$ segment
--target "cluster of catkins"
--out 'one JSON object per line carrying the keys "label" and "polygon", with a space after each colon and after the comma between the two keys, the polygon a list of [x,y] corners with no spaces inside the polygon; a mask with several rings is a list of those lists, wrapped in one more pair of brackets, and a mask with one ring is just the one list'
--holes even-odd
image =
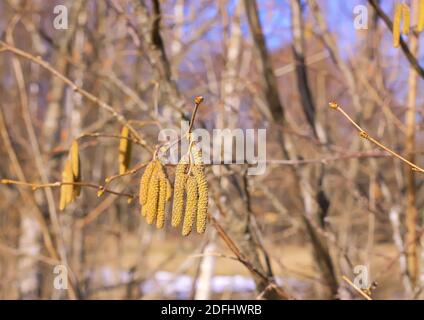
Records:
{"label": "cluster of catkins", "polygon": [[163,228],[166,215],[166,203],[172,198],[172,188],[162,164],[157,158],[148,164],[140,181],[140,187],[139,202],[142,207],[141,212],[142,216],[145,217],[148,224],[152,224],[156,220],[156,224],[157,228]]}
{"label": "cluster of catkins", "polygon": [[[393,27],[392,31],[393,39],[393,45],[396,49],[400,44],[401,34],[408,35],[410,31],[411,17],[411,11],[409,6],[405,3],[396,3],[394,8]],[[415,31],[419,33],[424,30],[424,0],[419,0],[417,8],[418,12],[417,16],[418,20],[416,24]],[[401,26],[401,21],[402,23],[402,29]]]}
{"label": "cluster of catkins", "polygon": [[[176,167],[173,204],[172,213],[172,227],[178,227],[183,220],[182,235],[187,236],[193,229],[194,222],[196,222],[196,229],[198,233],[203,233],[206,227],[208,203],[208,188],[201,152],[194,144],[191,149],[191,155],[192,161],[186,156],[182,157]],[[166,214],[166,204],[171,198],[172,190],[164,169],[160,161],[156,159],[149,163],[141,179],[140,186],[140,203],[142,207],[142,215],[145,216],[148,223],[151,225],[156,217],[156,227],[163,228]]]}
{"label": "cluster of catkins", "polygon": [[62,173],[62,184],[60,190],[60,202],[59,206],[60,210],[64,210],[67,205],[75,201],[76,197],[80,195],[81,186],[74,183],[81,182],[80,157],[79,159],[79,149],[77,141],[73,141],[70,149],[68,157],[65,163],[64,169]]}
{"label": "cluster of catkins", "polygon": [[[171,199],[173,193],[172,220],[172,227],[178,227],[183,221],[182,235],[186,236],[192,231],[195,221],[197,233],[204,233],[207,221],[208,199],[208,187],[201,150],[196,144],[192,143],[188,154],[182,157],[176,167],[174,193],[161,160],[155,158],[147,165],[140,182],[139,200],[141,207],[141,213],[149,225],[155,222],[158,229],[163,228],[165,224],[167,204]],[[62,182],[60,192],[60,210],[64,209],[69,204],[73,202],[80,193],[81,187],[77,182],[81,182],[80,161],[77,141],[73,141],[62,174]],[[121,132],[118,161],[119,165],[119,174],[125,174],[129,168],[132,148],[132,141],[128,128],[124,126]],[[105,190],[101,189],[98,193],[99,197]]]}

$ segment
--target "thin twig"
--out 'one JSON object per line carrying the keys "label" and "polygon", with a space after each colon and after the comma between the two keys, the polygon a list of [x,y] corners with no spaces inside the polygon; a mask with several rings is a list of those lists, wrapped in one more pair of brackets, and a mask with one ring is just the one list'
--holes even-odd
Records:
{"label": "thin twig", "polygon": [[355,285],[352,281],[345,276],[343,274],[342,279],[345,281],[351,286],[363,297],[367,300],[374,300],[362,290]]}
{"label": "thin twig", "polygon": [[86,182],[61,182],[61,181],[46,183],[37,183],[22,181],[7,179],[1,179],[0,184],[9,185],[18,185],[30,187],[35,190],[42,188],[46,188],[59,187],[63,185],[76,185],[84,187],[94,188],[101,191],[103,195],[104,192],[109,193],[130,198],[130,199],[134,199],[136,196],[132,194],[128,193],[119,192],[105,188],[104,186]]}
{"label": "thin twig", "polygon": [[54,68],[47,62],[39,56],[34,56],[5,42],[0,40],[0,52],[4,52],[8,51],[16,55],[29,60],[39,65],[43,68],[51,73],[60,79],[74,90],[93,103],[103,109],[112,114],[120,123],[128,128],[141,145],[147,149],[148,151],[153,152],[153,150],[147,143],[129,123],[127,119],[121,114],[116,111],[112,106],[101,100],[98,97],[76,85],[72,80],[62,74]]}
{"label": "thin twig", "polygon": [[348,121],[352,123],[358,131],[359,132],[361,137],[368,140],[400,160],[410,166],[412,170],[424,173],[424,169],[413,163],[409,161],[402,156],[397,153],[384,145],[372,137],[353,120],[342,108],[342,107],[335,102],[330,102],[329,105],[332,109],[338,110],[342,115],[348,119]]}
{"label": "thin twig", "polygon": [[194,122],[197,112],[198,108],[203,101],[205,99],[201,96],[199,96],[195,98],[195,105],[191,118],[189,126],[188,133],[191,133],[192,131],[193,126]]}

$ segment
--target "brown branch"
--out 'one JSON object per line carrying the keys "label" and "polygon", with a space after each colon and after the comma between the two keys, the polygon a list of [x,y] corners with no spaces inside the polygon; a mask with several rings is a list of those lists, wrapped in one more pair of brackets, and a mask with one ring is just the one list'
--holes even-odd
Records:
{"label": "brown branch", "polygon": [[331,108],[339,111],[343,116],[347,118],[349,122],[351,122],[358,131],[359,132],[361,137],[368,140],[382,149],[389,153],[393,156],[397,158],[411,167],[412,170],[424,173],[424,169],[406,159],[402,156],[397,153],[384,145],[372,137],[363,129],[344,111],[341,106],[334,102],[330,102],[329,104]]}
{"label": "brown branch", "polygon": [[42,188],[50,188],[59,187],[63,185],[73,185],[92,188],[99,190],[101,194],[106,193],[110,193],[116,195],[127,197],[132,200],[137,197],[133,194],[120,192],[105,188],[104,186],[91,183],[87,182],[61,182],[61,181],[46,183],[37,183],[22,181],[7,179],[1,179],[0,184],[9,185],[17,185],[30,187],[35,190]]}
{"label": "brown branch", "polygon": [[211,217],[210,218],[214,226],[221,238],[227,245],[230,250],[235,254],[237,258],[250,272],[264,281],[269,284],[268,286],[272,287],[277,294],[278,294],[281,299],[286,300],[290,300],[294,299],[293,297],[280,287],[272,280],[254,267],[251,263],[248,262],[235,244],[215,218]]}
{"label": "brown branch", "polygon": [[94,104],[112,114],[112,116],[116,118],[118,122],[127,127],[142,146],[152,153],[154,151],[130,124],[129,124],[127,119],[121,114],[116,111],[112,106],[105,102],[101,100],[96,96],[89,92],[77,86],[74,82],[64,75],[59,72],[48,63],[39,56],[34,56],[24,51],[4,42],[0,40],[0,52],[10,52],[16,55],[29,60],[39,65],[43,68],[51,73],[60,79],[74,90],[90,101]]}
{"label": "brown branch", "polygon": [[355,285],[352,281],[345,276],[343,274],[342,279],[346,282],[352,287],[363,297],[367,300],[371,300],[373,299],[362,290]]}

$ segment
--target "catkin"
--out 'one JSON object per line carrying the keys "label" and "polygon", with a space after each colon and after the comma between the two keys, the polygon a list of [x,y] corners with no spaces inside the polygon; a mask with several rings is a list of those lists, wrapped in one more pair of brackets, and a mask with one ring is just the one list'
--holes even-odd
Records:
{"label": "catkin", "polygon": [[203,165],[203,162],[202,151],[197,145],[193,145],[191,149],[191,151],[193,158],[194,164],[199,165]]}
{"label": "catkin", "polygon": [[402,3],[402,17],[403,15],[402,30],[403,34],[407,35],[409,34],[410,24],[410,9],[408,5],[404,3]]}
{"label": "catkin", "polygon": [[397,4],[396,3],[395,8],[393,23],[393,31],[392,29],[393,37],[393,45],[395,48],[399,47],[400,39],[400,26],[402,14],[402,6],[401,4]]}
{"label": "catkin", "polygon": [[[76,182],[81,182],[81,172],[80,165],[79,148],[78,143],[75,139],[72,143],[70,151],[70,160],[72,169],[73,181]],[[74,185],[73,191],[74,193],[74,197],[76,197],[80,195],[81,187],[80,185]]]}
{"label": "catkin", "polygon": [[418,9],[419,10],[418,17],[417,27],[417,31],[420,32],[424,30],[424,0],[419,0]]}
{"label": "catkin", "polygon": [[148,190],[147,201],[145,205],[146,209],[146,220],[148,224],[152,224],[156,217],[157,213],[159,194],[160,188],[158,174],[159,167],[155,164],[151,178],[148,185]]}
{"label": "catkin", "polygon": [[187,178],[186,189],[186,205],[182,233],[183,236],[187,236],[191,232],[195,218],[196,218],[197,207],[198,193],[196,179],[191,175]]}
{"label": "catkin", "polygon": [[144,217],[146,217],[147,213],[147,206],[145,205],[144,204],[141,208],[141,215]]}
{"label": "catkin", "polygon": [[151,179],[153,172],[157,162],[157,160],[154,160],[149,163],[146,168],[144,172],[140,181],[140,188],[139,197],[140,205],[144,205],[147,203],[148,191],[149,183]]}
{"label": "catkin", "polygon": [[173,192],[171,184],[167,178],[166,180],[167,183],[166,188],[166,201],[169,201],[171,199],[172,195],[172,190]]}
{"label": "catkin", "polygon": [[196,218],[197,222],[196,224],[198,233],[204,233],[206,226],[207,219],[208,201],[208,188],[206,176],[204,170],[203,162],[202,153],[201,149],[196,146],[198,145],[193,145],[192,150],[193,157],[194,161],[194,165],[192,168],[192,172],[196,180],[197,185],[198,189],[197,217]]}
{"label": "catkin", "polygon": [[197,221],[196,226],[197,224],[197,233],[204,233],[206,228],[207,215],[208,205],[208,189],[207,180],[205,174],[204,169],[202,165],[194,165],[192,169],[193,174],[196,180],[198,189],[197,218],[196,216]]}
{"label": "catkin", "polygon": [[131,156],[132,152],[132,141],[128,139],[130,137],[130,133],[128,127],[124,126],[121,131],[121,137],[119,147],[119,156],[118,160],[119,164],[119,174],[124,174],[128,169],[130,165]]}
{"label": "catkin", "polygon": [[73,178],[72,165],[71,163],[68,159],[65,163],[65,165],[64,169],[62,173],[62,182],[65,183],[61,185],[60,192],[60,210],[64,210],[67,205],[72,202],[75,198],[73,186],[72,182],[73,183],[74,182]]}
{"label": "catkin", "polygon": [[188,165],[184,160],[180,160],[176,167],[175,179],[174,186],[174,195],[172,213],[172,219],[171,223],[173,227],[177,227],[180,223],[182,219],[183,214],[184,200],[185,187],[187,178],[186,172]]}
{"label": "catkin", "polygon": [[159,196],[158,201],[157,216],[156,227],[159,229],[163,228],[165,220],[166,213],[167,191],[168,185],[168,181],[164,172],[162,167],[158,173],[159,185]]}

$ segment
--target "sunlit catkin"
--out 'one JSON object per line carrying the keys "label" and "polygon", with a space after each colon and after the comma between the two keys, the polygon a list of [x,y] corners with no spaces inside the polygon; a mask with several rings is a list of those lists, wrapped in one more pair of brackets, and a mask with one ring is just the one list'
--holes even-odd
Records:
{"label": "sunlit catkin", "polygon": [[[80,165],[79,148],[78,143],[75,139],[72,143],[70,151],[70,160],[72,169],[73,179],[74,182],[81,182],[81,172]],[[80,195],[81,187],[80,185],[74,185],[73,191],[75,197]]]}
{"label": "sunlit catkin", "polygon": [[166,212],[167,193],[167,189],[168,181],[164,172],[163,169],[158,172],[159,188],[159,196],[158,201],[157,216],[156,227],[159,229],[163,228],[165,222]]}
{"label": "sunlit catkin", "polygon": [[187,178],[186,189],[186,203],[184,219],[182,231],[182,235],[187,236],[191,232],[196,216],[197,211],[197,207],[198,193],[196,179],[191,175]]}
{"label": "sunlit catkin", "polygon": [[424,30],[424,0],[419,0],[418,9],[419,10],[418,17],[417,27],[417,31],[420,32]]}
{"label": "sunlit catkin", "polygon": [[148,193],[148,189],[149,183],[153,173],[157,160],[154,160],[149,163],[146,168],[141,178],[140,183],[140,188],[139,197],[140,205],[145,205],[147,202]]}
{"label": "sunlit catkin", "polygon": [[194,164],[199,165],[203,165],[203,163],[202,150],[195,144],[194,144],[191,149],[191,153],[193,157]]}
{"label": "sunlit catkin", "polygon": [[152,174],[151,178],[148,185],[148,190],[147,201],[145,205],[146,209],[146,220],[148,224],[152,224],[156,217],[157,213],[160,185],[158,175],[159,167],[155,164]]}
{"label": "sunlit catkin", "polygon": [[198,194],[197,215],[196,220],[197,218],[197,233],[204,233],[206,227],[208,204],[208,186],[203,164],[202,151],[197,145],[193,145],[192,152],[194,163],[192,167],[192,172],[194,177],[195,177],[198,189]]}
{"label": "sunlit catkin", "polygon": [[172,213],[172,219],[171,223],[173,227],[177,227],[180,223],[182,219],[184,206],[184,200],[185,186],[187,178],[186,172],[189,165],[184,160],[180,160],[176,167],[174,187],[174,195]]}
{"label": "sunlit catkin", "polygon": [[406,35],[410,34],[409,33],[411,16],[409,6],[405,3],[403,3],[401,4],[402,8],[402,19],[403,17],[402,25],[402,33]]}
{"label": "sunlit catkin", "polygon": [[64,210],[65,207],[74,200],[74,196],[73,183],[74,182],[71,162],[68,159],[65,163],[65,165],[64,169],[62,173],[62,183],[60,190],[60,210]]}
{"label": "sunlit catkin", "polygon": [[121,137],[119,147],[119,155],[118,159],[119,165],[119,174],[124,174],[128,169],[130,165],[131,156],[132,152],[132,141],[128,139],[130,138],[130,133],[128,127],[124,126],[121,131]]}
{"label": "sunlit catkin", "polygon": [[169,201],[172,197],[172,190],[173,192],[171,184],[167,178],[166,183],[167,181],[166,194],[166,201]]}
{"label": "sunlit catkin", "polygon": [[198,233],[204,233],[206,226],[207,219],[208,201],[208,186],[206,177],[203,165],[194,165],[192,168],[192,173],[196,180],[198,190],[197,215],[197,220],[196,224]]}
{"label": "sunlit catkin", "polygon": [[392,32],[393,36],[393,45],[395,48],[399,47],[400,39],[400,33],[401,29],[400,28],[402,13],[403,9],[401,4],[396,4],[395,7],[393,22],[393,28]]}

